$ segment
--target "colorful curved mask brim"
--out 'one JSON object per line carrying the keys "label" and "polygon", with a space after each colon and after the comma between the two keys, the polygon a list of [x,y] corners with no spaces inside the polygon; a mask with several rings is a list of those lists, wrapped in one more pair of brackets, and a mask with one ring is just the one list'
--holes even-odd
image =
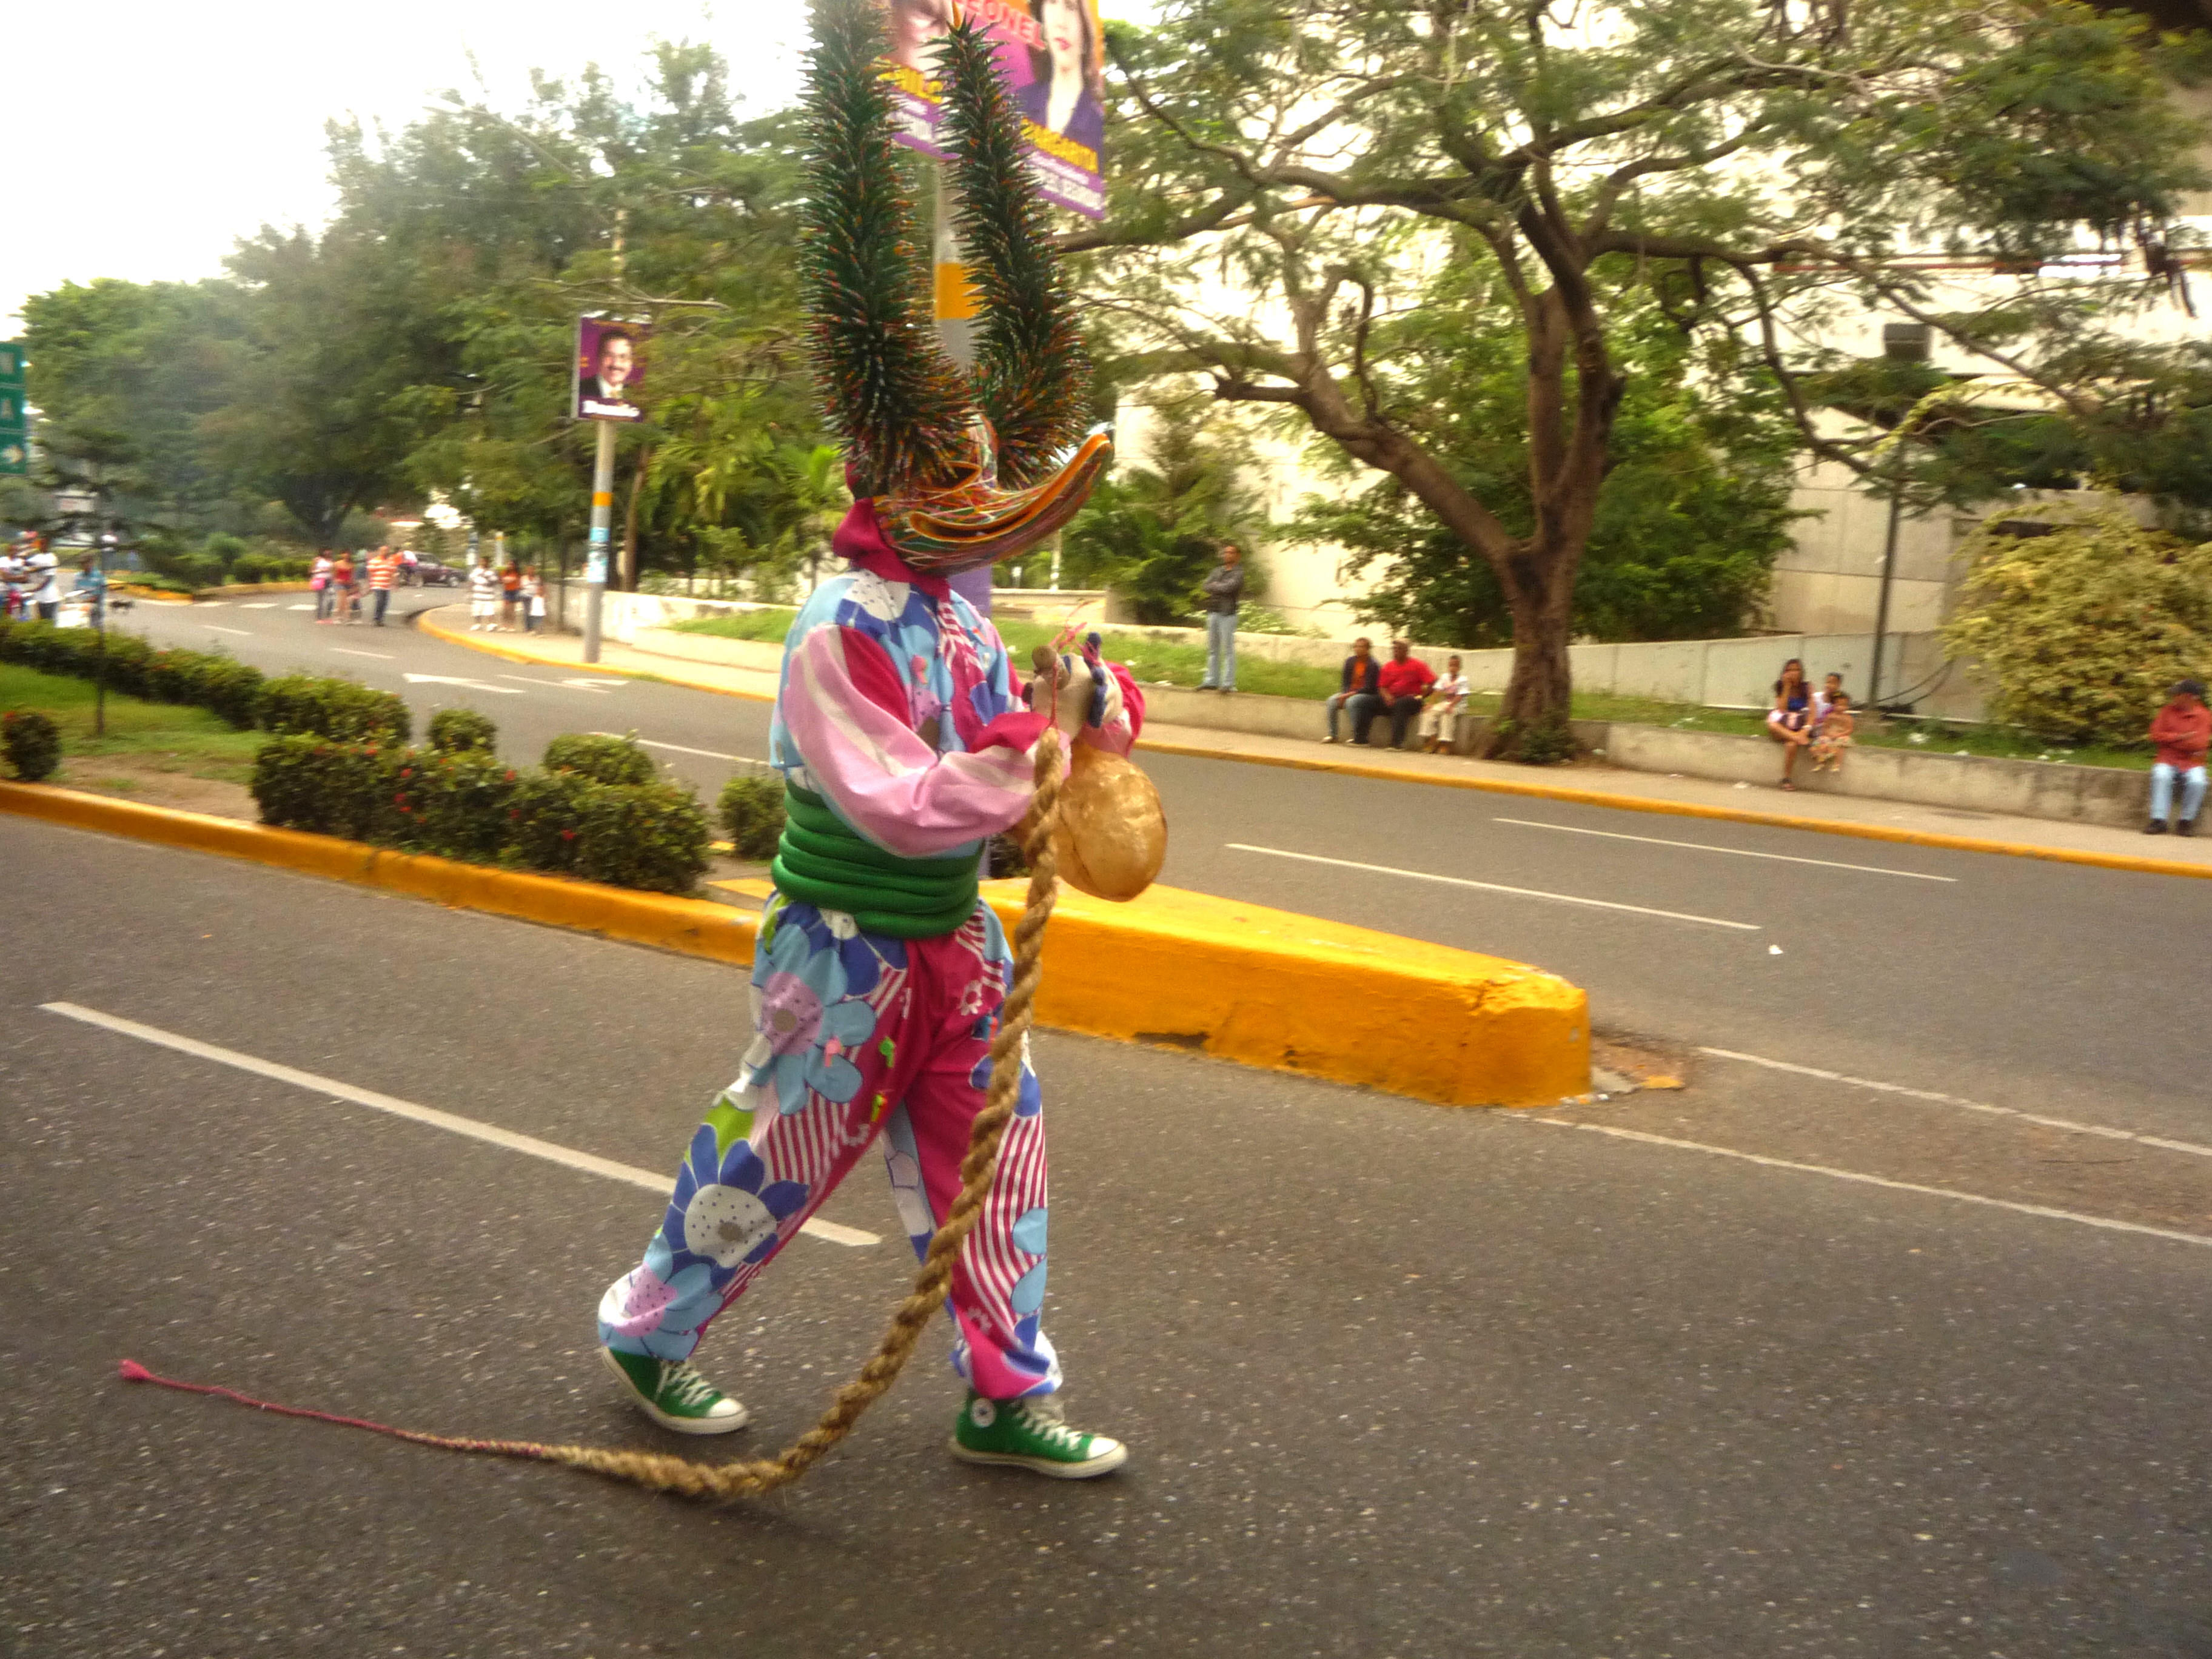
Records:
{"label": "colorful curved mask brim", "polygon": [[982,469],[961,483],[908,495],[878,497],[874,507],[883,537],[901,559],[915,570],[944,576],[980,568],[1021,555],[1065,526],[1084,505],[1111,455],[1111,436],[1103,431],[1091,434],[1053,477],[1027,489],[1002,490],[989,483]]}

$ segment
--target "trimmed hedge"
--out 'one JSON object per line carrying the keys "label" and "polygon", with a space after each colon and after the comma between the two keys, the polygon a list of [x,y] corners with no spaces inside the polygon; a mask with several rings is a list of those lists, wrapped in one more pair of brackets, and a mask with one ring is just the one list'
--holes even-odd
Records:
{"label": "trimmed hedge", "polygon": [[265,681],[256,711],[258,725],[276,734],[310,734],[349,743],[405,744],[411,732],[411,714],[403,697],[340,678],[294,674]]}
{"label": "trimmed hedge", "polygon": [[251,787],[265,823],[475,862],[501,865],[652,891],[689,893],[708,867],[708,825],[706,813],[689,791],[664,783],[598,783],[580,772],[507,769],[489,753],[339,743],[305,733],[272,737],[258,753]]}
{"label": "trimmed hedge", "polygon": [[495,722],[477,711],[462,707],[450,707],[438,710],[431,718],[426,734],[432,748],[454,753],[468,750],[495,751],[497,731]]}
{"label": "trimmed hedge", "polygon": [[238,729],[251,729],[257,722],[258,704],[264,678],[260,671],[225,655],[181,649],[156,650],[142,636],[110,632],[104,640],[92,629],[61,629],[41,622],[0,622],[0,659],[51,673],[104,681],[116,690],[149,700],[208,708]]}
{"label": "trimmed hedge", "polygon": [[11,710],[0,716],[0,750],[15,778],[30,783],[43,781],[58,769],[62,756],[58,730],[50,717],[34,710]]}
{"label": "trimmed hedge", "polygon": [[613,785],[641,785],[653,782],[657,774],[653,761],[631,738],[592,734],[560,734],[549,743],[542,763],[548,772],[572,772],[599,783]]}
{"label": "trimmed hedge", "polygon": [[775,855],[785,821],[784,786],[781,779],[741,775],[730,778],[720,793],[716,809],[738,857],[756,861],[770,860]]}

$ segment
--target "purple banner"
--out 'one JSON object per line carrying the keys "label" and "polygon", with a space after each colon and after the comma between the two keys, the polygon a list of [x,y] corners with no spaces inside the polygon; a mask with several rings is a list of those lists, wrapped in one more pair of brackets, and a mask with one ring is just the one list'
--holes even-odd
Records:
{"label": "purple banner", "polygon": [[574,417],[630,422],[646,417],[638,396],[645,377],[645,349],[650,330],[642,321],[588,315],[578,317],[574,370]]}
{"label": "purple banner", "polygon": [[[967,0],[960,10],[993,37],[1017,107],[1023,115],[1030,167],[1046,200],[1095,220],[1105,217],[1103,166],[1104,44],[1097,0]],[[883,74],[894,88],[902,144],[933,157],[946,155],[937,137],[941,108],[933,70],[935,43],[949,26],[955,0],[882,0],[892,46]]]}

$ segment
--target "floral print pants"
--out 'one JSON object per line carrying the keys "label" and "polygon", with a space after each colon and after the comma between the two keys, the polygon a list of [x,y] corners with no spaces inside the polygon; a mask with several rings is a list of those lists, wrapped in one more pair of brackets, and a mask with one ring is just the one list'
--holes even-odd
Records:
{"label": "floral print pants", "polygon": [[[952,935],[908,941],[860,932],[848,915],[777,900],[764,915],[752,981],[756,1035],[738,1079],[719,1097],[690,1145],[665,1216],[640,1265],[609,1287],[599,1305],[599,1341],[614,1349],[681,1361],[690,1355],[709,1322],[743,1292],[880,1134],[901,1218],[919,1255],[956,1194],[972,1120],[984,1104],[991,1069],[988,1051],[1012,962],[998,919],[983,905]],[[949,1305],[957,1328],[953,1366],[979,1393],[998,1400],[1053,1392],[1062,1380],[1054,1352],[1039,1326],[1046,1280],[1047,1170],[1041,1092],[1024,1045],[1016,1115],[1006,1132],[991,1191],[953,1274]]]}

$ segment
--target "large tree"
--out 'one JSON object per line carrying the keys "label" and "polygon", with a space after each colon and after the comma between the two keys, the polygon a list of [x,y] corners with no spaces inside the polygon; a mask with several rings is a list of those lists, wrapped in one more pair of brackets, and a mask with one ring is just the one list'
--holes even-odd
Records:
{"label": "large tree", "polygon": [[[2165,96],[2184,49],[2150,40],[2139,22],[2057,0],[1991,0],[1972,8],[1924,0],[1600,0],[1569,9],[1520,0],[1176,0],[1155,29],[1115,33],[1120,100],[1112,219],[1067,244],[1096,251],[1113,301],[1157,368],[1209,373],[1220,398],[1285,407],[1349,458],[1388,474],[1493,576],[1512,623],[1516,660],[1503,710],[1516,732],[1553,726],[1566,713],[1575,591],[1615,449],[1628,372],[1616,337],[1621,306],[1662,307],[1680,328],[1725,336],[1717,368],[1771,374],[1821,453],[1871,465],[1863,452],[1823,427],[1802,381],[1798,331],[1843,304],[1918,319],[2058,398],[2088,396],[2022,340],[2021,307],[1941,308],[1927,273],[1893,257],[1915,247],[2000,257],[2023,269],[2078,244],[2132,240],[2161,258],[2197,134]],[[1445,263],[1496,295],[1493,324],[1524,365],[1526,524],[1512,523],[1498,493],[1452,470],[1413,419],[1419,380],[1392,351],[1392,328]]]}

